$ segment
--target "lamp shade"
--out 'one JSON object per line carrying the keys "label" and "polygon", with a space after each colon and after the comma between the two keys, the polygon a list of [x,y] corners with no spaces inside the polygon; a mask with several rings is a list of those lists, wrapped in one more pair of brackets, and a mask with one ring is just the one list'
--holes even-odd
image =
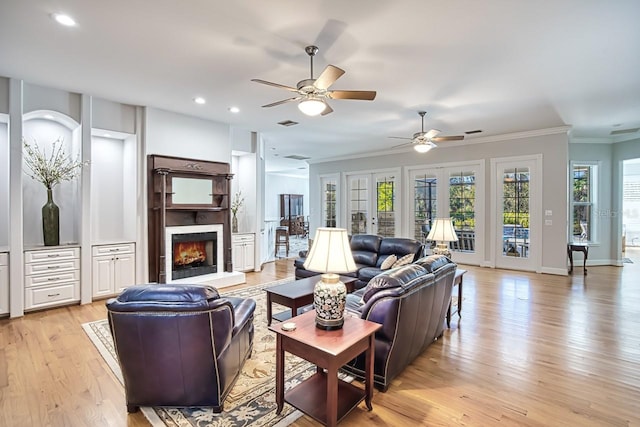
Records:
{"label": "lamp shade", "polygon": [[327,106],[325,102],[321,100],[311,96],[308,97],[308,98],[300,102],[298,105],[299,110],[305,114],[309,116],[316,116],[320,114],[325,110]]}
{"label": "lamp shade", "polygon": [[448,242],[457,241],[458,239],[456,234],[452,223],[451,218],[436,218],[433,222],[431,229],[427,237],[427,240],[442,242]]}
{"label": "lamp shade", "polygon": [[336,228],[317,228],[312,246],[304,263],[304,268],[310,271],[325,273],[334,273],[338,274],[352,272],[357,270],[351,251],[346,229]]}

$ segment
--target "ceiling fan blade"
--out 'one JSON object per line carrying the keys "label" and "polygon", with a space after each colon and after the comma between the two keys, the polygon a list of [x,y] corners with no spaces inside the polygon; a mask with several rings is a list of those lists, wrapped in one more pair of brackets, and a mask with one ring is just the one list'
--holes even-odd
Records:
{"label": "ceiling fan blade", "polygon": [[330,86],[340,77],[346,72],[339,68],[332,65],[327,65],[320,75],[315,81],[314,86],[319,89],[326,89]]}
{"label": "ceiling fan blade", "polygon": [[335,99],[348,99],[363,100],[367,100],[371,101],[375,99],[376,95],[376,91],[364,91],[342,90],[334,90],[327,93],[328,97]]}
{"label": "ceiling fan blade", "polygon": [[464,138],[463,134],[458,136],[447,136],[431,138],[432,140],[437,142],[450,141],[454,141],[463,140]]}
{"label": "ceiling fan blade", "polygon": [[251,79],[251,81],[267,85],[284,89],[295,92],[299,91],[297,89],[292,87],[271,82],[259,79]]}
{"label": "ceiling fan blade", "polygon": [[301,99],[304,97],[299,96],[297,97],[291,98],[279,101],[269,104],[264,105],[261,107],[271,107],[279,105],[290,102],[296,101]]}
{"label": "ceiling fan blade", "polygon": [[325,110],[320,114],[323,116],[324,116],[333,112],[334,110],[325,102],[326,107]]}
{"label": "ceiling fan blade", "polygon": [[397,145],[391,147],[391,149],[396,148],[398,148],[412,145],[415,143],[412,141],[410,142]]}
{"label": "ceiling fan blade", "polygon": [[439,131],[441,130],[433,129],[432,129],[427,132],[426,131],[425,137],[428,139],[432,139],[441,132]]}
{"label": "ceiling fan blade", "polygon": [[395,139],[412,140],[413,140],[413,138],[403,137],[399,137],[391,136],[387,138]]}

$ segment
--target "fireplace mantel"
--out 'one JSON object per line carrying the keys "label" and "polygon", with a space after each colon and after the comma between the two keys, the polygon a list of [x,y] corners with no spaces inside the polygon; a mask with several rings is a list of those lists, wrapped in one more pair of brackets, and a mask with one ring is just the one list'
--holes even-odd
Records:
{"label": "fireplace mantel", "polygon": [[232,177],[229,163],[216,162],[156,155],[149,155],[147,159],[148,183],[149,278],[151,282],[166,283],[166,257],[171,249],[166,247],[165,234],[165,227],[218,224],[222,225],[223,243],[222,252],[224,261],[222,265],[224,272],[232,272],[231,235],[229,206],[230,202],[230,181]]}

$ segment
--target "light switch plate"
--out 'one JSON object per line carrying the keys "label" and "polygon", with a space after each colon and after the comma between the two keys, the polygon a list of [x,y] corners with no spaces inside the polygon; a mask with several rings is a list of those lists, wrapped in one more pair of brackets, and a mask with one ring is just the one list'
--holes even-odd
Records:
{"label": "light switch plate", "polygon": [[545,216],[552,216],[552,210],[545,210]]}
{"label": "light switch plate", "polygon": [[551,226],[552,224],[552,220],[545,220],[545,225],[547,226]]}

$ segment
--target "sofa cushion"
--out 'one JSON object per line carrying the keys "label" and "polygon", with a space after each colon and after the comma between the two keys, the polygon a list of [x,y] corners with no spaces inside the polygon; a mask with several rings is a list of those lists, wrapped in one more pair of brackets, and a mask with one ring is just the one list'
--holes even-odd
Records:
{"label": "sofa cushion", "polygon": [[391,268],[397,260],[397,256],[393,254],[391,254],[386,257],[382,262],[380,266],[381,271],[382,270],[386,270]]}
{"label": "sofa cushion", "polygon": [[356,264],[362,264],[372,266],[376,266],[378,261],[378,253],[382,239],[381,236],[360,234],[361,235],[353,235],[350,242],[350,246],[354,260]]}
{"label": "sofa cushion", "polygon": [[427,272],[431,273],[437,270],[443,266],[452,262],[450,259],[444,255],[429,255],[418,260],[414,263],[421,266],[427,270]]}
{"label": "sofa cushion", "polygon": [[394,268],[409,264],[412,262],[415,257],[415,254],[411,253],[406,255],[405,255],[396,261],[392,266],[392,268]]}

